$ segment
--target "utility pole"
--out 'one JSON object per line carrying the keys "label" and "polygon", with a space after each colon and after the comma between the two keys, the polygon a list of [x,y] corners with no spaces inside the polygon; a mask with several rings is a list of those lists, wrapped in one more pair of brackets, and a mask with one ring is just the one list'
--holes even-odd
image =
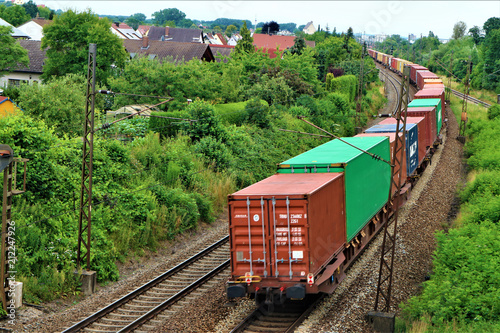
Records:
{"label": "utility pole", "polygon": [[[0,298],[3,308],[7,313],[7,306],[16,308],[22,306],[22,297],[16,305],[16,296],[13,301],[9,295],[17,294],[15,278],[16,268],[15,237],[11,237],[11,232],[15,233],[15,221],[11,221],[12,213],[12,197],[26,192],[26,163],[29,159],[15,158],[13,151],[8,145],[0,144],[0,171],[3,171],[3,193],[2,216],[1,251],[0,279],[1,283],[0,294]],[[24,162],[24,173],[23,190],[16,189],[17,163]]]}
{"label": "utility pole", "polygon": [[362,49],[360,67],[360,68],[357,97],[356,108],[356,127],[355,129],[357,133],[361,133],[362,128],[361,127],[361,115],[362,111],[361,104],[362,95],[364,82],[364,56],[365,48],[366,44],[365,44]]}
{"label": "utility pole", "polygon": [[469,58],[467,66],[467,72],[466,77],[464,80],[464,95],[462,109],[460,127],[459,131],[459,135],[456,139],[462,143],[465,143],[466,139],[465,135],[467,120],[468,122],[467,111],[467,106],[468,102],[467,102],[469,94],[469,88],[470,74],[472,70],[472,66],[471,57],[470,55]]}
{"label": "utility pole", "polygon": [[394,262],[396,243],[398,216],[401,197],[400,196],[402,171],[405,152],[406,128],[407,111],[409,100],[409,88],[410,68],[405,65],[401,82],[400,107],[394,116],[397,120],[395,138],[395,145],[391,159],[391,184],[389,194],[389,202],[392,206],[393,214],[393,218],[386,223],[384,229],[384,235],[381,254],[376,298],[374,307],[374,311],[369,312],[367,316],[369,321],[373,326],[376,331],[389,332],[394,332],[395,318],[395,314],[390,312],[390,305]]}
{"label": "utility pole", "polygon": [[453,60],[453,53],[454,51],[451,52],[451,53],[449,69],[447,74],[448,78],[448,86],[446,90],[446,92],[445,101],[449,104],[451,101],[451,88],[452,90],[451,83],[452,78]]}
{"label": "utility pole", "polygon": [[91,232],[92,193],[93,148],[94,120],[95,88],[96,52],[96,44],[89,44],[87,88],[85,114],[84,133],[83,138],[82,173],[81,181],[80,202],[79,227],[77,257],[77,267],[80,272],[83,262],[86,269],[81,271],[82,281],[82,290],[85,295],[90,295],[95,292],[96,276],[96,271],[90,271]]}

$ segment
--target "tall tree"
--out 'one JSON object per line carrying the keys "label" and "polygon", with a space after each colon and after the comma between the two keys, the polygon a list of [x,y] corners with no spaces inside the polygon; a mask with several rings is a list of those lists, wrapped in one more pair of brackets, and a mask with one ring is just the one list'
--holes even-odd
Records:
{"label": "tall tree", "polygon": [[235,25],[229,25],[226,29],[225,34],[229,37],[230,37],[235,33],[237,29]]}
{"label": "tall tree", "polygon": [[461,21],[459,21],[454,25],[453,30],[452,39],[459,39],[463,37],[464,36],[467,29],[467,26],[465,22]]}
{"label": "tall tree", "polygon": [[488,36],[490,32],[490,31],[498,29],[500,29],[500,18],[498,17],[491,17],[484,23],[483,28],[486,36]]}
{"label": "tall tree", "polygon": [[125,23],[131,27],[135,30],[137,30],[139,25],[144,23],[144,22],[146,19],[146,15],[145,15],[141,13],[137,13],[132,15],[125,20]]}
{"label": "tall tree", "polygon": [[305,40],[303,36],[304,35],[300,35],[296,37],[294,41],[294,45],[290,48],[290,53],[292,54],[296,54],[301,55],[306,46]]}
{"label": "tall tree", "polygon": [[12,27],[8,26],[0,26],[0,76],[3,72],[15,69],[19,64],[29,67],[29,60],[27,51],[11,36],[12,31]]}
{"label": "tall tree", "polygon": [[30,15],[31,18],[35,18],[39,12],[37,5],[31,0],[22,5],[24,8],[27,14]]}
{"label": "tall tree", "polygon": [[482,29],[478,26],[473,26],[473,27],[469,29],[469,34],[473,37],[474,41],[475,44],[478,45],[481,43],[484,38]]}
{"label": "tall tree", "polygon": [[238,41],[234,51],[235,54],[250,53],[254,52],[255,50],[254,46],[253,45],[253,38],[251,37],[249,29],[247,27],[246,22],[244,22],[240,32],[242,39]]}
{"label": "tall tree", "polygon": [[167,8],[169,9],[164,9],[153,13],[152,15],[153,19],[153,23],[158,26],[164,26],[167,21],[171,21],[175,22],[176,26],[180,25],[183,19],[185,19],[186,15],[185,13],[181,11],[176,8]]}
{"label": "tall tree", "polygon": [[96,77],[98,81],[105,83],[112,70],[112,65],[121,68],[128,57],[121,40],[111,32],[111,22],[107,19],[101,19],[89,10],[84,12],[78,13],[70,10],[58,16],[56,16],[52,24],[44,26],[41,47],[43,49],[48,48],[47,53],[47,58],[42,76],[43,79],[49,79],[55,76],[64,75],[68,73],[85,74],[88,61],[88,52],[90,43],[97,43],[97,54],[96,58],[97,66]]}
{"label": "tall tree", "polygon": [[275,34],[280,31],[280,26],[277,22],[273,21],[272,21],[264,23],[262,29],[262,33],[265,34]]}
{"label": "tall tree", "polygon": [[16,27],[20,25],[25,23],[31,19],[30,15],[27,14],[25,9],[23,6],[15,5],[7,7],[4,5],[0,5],[0,17],[12,25]]}

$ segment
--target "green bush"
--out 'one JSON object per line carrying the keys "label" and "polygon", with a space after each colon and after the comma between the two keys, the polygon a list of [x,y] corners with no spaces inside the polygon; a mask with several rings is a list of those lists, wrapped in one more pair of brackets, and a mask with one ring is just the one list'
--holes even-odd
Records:
{"label": "green bush", "polygon": [[270,124],[269,112],[269,108],[266,103],[261,101],[257,99],[253,99],[248,101],[245,107],[246,114],[245,121],[247,123],[252,123],[256,125],[261,128],[269,128]]}
{"label": "green bush", "polygon": [[343,94],[347,97],[349,102],[355,101],[357,85],[358,81],[354,75],[345,75],[338,77],[334,78],[332,73],[328,73],[326,77],[326,87],[327,91],[336,92]]}
{"label": "green bush", "polygon": [[195,144],[195,151],[199,153],[205,157],[207,164],[212,165],[216,171],[220,171],[228,169],[232,160],[231,153],[225,144],[211,136],[204,136],[200,141]]}
{"label": "green bush", "polygon": [[497,118],[500,114],[500,105],[498,104],[496,104],[489,107],[487,112],[488,116],[488,119],[493,119]]}
{"label": "green bush", "polygon": [[189,115],[184,111],[171,111],[169,112],[152,112],[149,121],[149,125],[148,129],[156,133],[159,133],[161,138],[172,137],[176,135],[184,126],[185,121],[174,119],[160,118],[165,117],[187,119]]}
{"label": "green bush", "polygon": [[424,290],[422,294],[411,299],[402,309],[409,318],[418,319],[426,314],[431,316],[433,323],[438,324],[455,320],[459,322],[466,322],[498,320],[500,313],[500,254],[500,225],[485,220],[481,225],[467,224],[460,228],[450,230],[449,235],[442,232],[437,233],[438,246],[434,255],[433,268],[433,274],[430,280],[424,283]]}

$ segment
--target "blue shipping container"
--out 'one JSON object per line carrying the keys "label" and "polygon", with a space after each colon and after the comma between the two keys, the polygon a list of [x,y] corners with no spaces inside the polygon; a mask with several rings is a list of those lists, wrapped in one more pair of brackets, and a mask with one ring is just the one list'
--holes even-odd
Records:
{"label": "blue shipping container", "polygon": [[[406,128],[407,128],[405,140],[406,144],[407,175],[410,176],[414,172],[418,165],[419,158],[418,157],[418,128],[416,124],[406,124]],[[366,133],[391,133],[396,132],[396,124],[386,124],[382,125],[376,125],[371,127],[364,132]],[[400,129],[402,128],[402,124],[400,124]]]}

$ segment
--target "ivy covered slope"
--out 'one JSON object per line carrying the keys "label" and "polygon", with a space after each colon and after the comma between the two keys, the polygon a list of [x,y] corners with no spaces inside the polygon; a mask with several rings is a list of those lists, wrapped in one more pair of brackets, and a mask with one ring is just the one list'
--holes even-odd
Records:
{"label": "ivy covered slope", "polygon": [[[156,117],[138,117],[120,122],[94,134],[93,199],[91,269],[96,270],[98,281],[119,280],[116,262],[158,249],[164,241],[172,240],[177,235],[212,222],[224,209],[228,194],[273,174],[278,163],[324,142],[329,139],[295,132],[322,133],[296,118],[301,115],[336,135],[347,136],[354,133],[355,119],[355,96],[360,59],[361,46],[347,39],[352,51],[329,62],[313,48],[300,48],[271,60],[268,55],[243,49],[225,62],[207,62],[192,61],[175,65],[171,63],[137,57],[112,73],[98,84],[101,88],[117,92],[170,97],[174,99],[151,114],[175,119]],[[27,192],[15,198],[13,209],[18,249],[17,278],[24,282],[25,301],[35,303],[79,293],[74,275],[77,244],[82,148],[81,132],[85,103],[86,78],[80,73],[54,76],[42,85],[26,86],[6,91],[24,111],[14,116],[0,119],[0,142],[10,145],[18,156],[28,158]],[[105,109],[116,110],[125,105],[138,104],[155,104],[164,99],[125,95],[108,96],[98,95],[96,99],[96,129],[106,121]],[[372,72],[360,101],[365,111],[361,125],[384,104],[373,61],[365,58],[366,70]],[[319,50],[326,54],[330,47],[342,48],[344,38],[329,36]],[[331,68],[344,76],[336,77],[328,70],[322,74],[319,68]],[[186,98],[194,100],[188,106]]]}
{"label": "ivy covered slope", "polygon": [[413,326],[427,327],[428,331],[444,332],[500,332],[500,165],[500,151],[494,148],[500,146],[500,105],[490,107],[486,116],[471,115],[472,119],[468,125],[468,141],[465,148],[469,170],[469,182],[460,193],[461,203],[460,214],[453,228],[448,233],[439,232],[437,236],[438,245],[434,255],[433,272],[430,280],[425,282],[422,294],[411,299],[403,308],[406,318],[410,320],[420,320],[420,324]]}

